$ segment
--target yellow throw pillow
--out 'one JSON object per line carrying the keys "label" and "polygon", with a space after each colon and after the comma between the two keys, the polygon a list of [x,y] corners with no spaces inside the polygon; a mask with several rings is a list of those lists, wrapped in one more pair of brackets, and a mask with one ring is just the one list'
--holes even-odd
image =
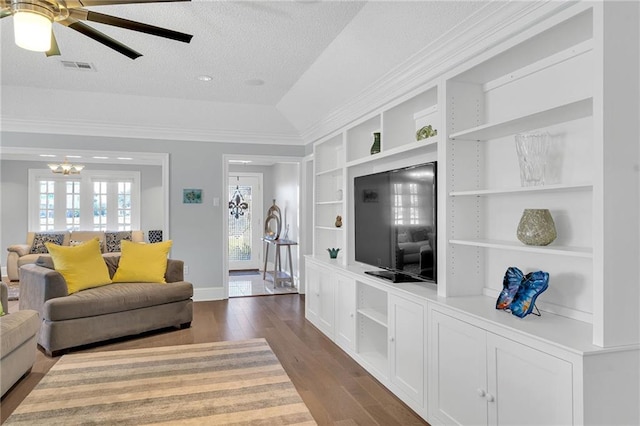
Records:
{"label": "yellow throw pillow", "polygon": [[62,246],[52,243],[45,243],[53,262],[55,270],[61,273],[67,284],[69,295],[82,290],[109,284],[112,282],[110,278],[107,266],[102,256],[98,237],[76,246]]}
{"label": "yellow throw pillow", "polygon": [[172,245],[172,240],[158,243],[146,244],[137,243],[126,240],[121,240],[121,254],[119,264],[113,278],[113,282],[140,282],[165,283],[165,276],[167,264],[168,253]]}

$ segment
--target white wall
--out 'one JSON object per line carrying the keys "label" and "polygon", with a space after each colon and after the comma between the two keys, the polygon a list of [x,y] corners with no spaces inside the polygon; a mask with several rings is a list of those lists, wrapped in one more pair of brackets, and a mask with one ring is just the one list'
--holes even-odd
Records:
{"label": "white wall", "polygon": [[[225,273],[222,262],[222,214],[226,213],[225,205],[213,206],[213,197],[226,198],[226,194],[221,194],[223,174],[222,154],[293,156],[303,156],[305,148],[280,145],[265,145],[234,143],[230,144],[203,142],[118,138],[2,132],[2,146],[44,148],[102,150],[169,153],[170,183],[170,228],[168,237],[174,241],[171,257],[185,261],[190,273],[184,277],[194,284],[195,300],[223,298],[223,277]],[[1,176],[2,198],[2,214],[1,220],[2,241],[24,237],[26,226],[17,219],[26,213],[17,208],[5,207],[4,186],[9,188],[18,185],[11,176],[5,176],[4,169]],[[182,204],[182,192],[183,188],[201,188],[203,192],[203,204]],[[15,232],[5,238],[5,229]],[[17,191],[20,187],[14,187],[11,191]]]}

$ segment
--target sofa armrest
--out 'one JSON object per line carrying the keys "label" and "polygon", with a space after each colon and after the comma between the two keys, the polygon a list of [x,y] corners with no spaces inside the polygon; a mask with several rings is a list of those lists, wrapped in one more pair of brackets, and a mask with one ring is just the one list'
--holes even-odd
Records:
{"label": "sofa armrest", "polygon": [[165,279],[167,283],[170,283],[184,281],[184,262],[181,260],[171,259],[167,259],[167,267],[165,275]]}
{"label": "sofa armrest", "polygon": [[7,314],[9,313],[8,298],[8,287],[4,282],[0,282],[0,299],[3,309],[4,313]]}
{"label": "sofa armrest", "polygon": [[61,274],[57,271],[34,264],[30,264],[20,267],[20,289],[19,310],[29,309],[38,311],[41,317],[43,317],[43,308],[46,301],[54,298],[68,296],[68,290],[66,282]]}
{"label": "sofa armrest", "polygon": [[29,254],[31,247],[30,245],[24,244],[14,244],[16,245],[12,245],[7,248],[8,251],[11,252],[17,253],[19,257]]}

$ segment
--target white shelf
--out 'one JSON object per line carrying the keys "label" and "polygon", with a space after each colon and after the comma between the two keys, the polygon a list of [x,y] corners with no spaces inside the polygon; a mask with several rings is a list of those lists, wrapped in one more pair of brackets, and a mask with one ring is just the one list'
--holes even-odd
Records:
{"label": "white shelf", "polygon": [[341,200],[335,200],[331,201],[321,201],[314,203],[317,205],[338,205],[342,204],[343,201]]}
{"label": "white shelf", "polygon": [[438,142],[439,136],[435,136],[419,141],[410,143],[388,150],[384,150],[377,154],[347,162],[345,167],[350,167],[379,160],[388,158],[399,154],[426,147],[436,145]]}
{"label": "white shelf", "polygon": [[333,174],[334,175],[340,175],[338,174],[342,173],[342,167],[337,167],[330,169],[321,171],[316,173],[316,176],[329,175]]}
{"label": "white shelf", "polygon": [[545,246],[528,246],[518,242],[498,240],[480,239],[471,239],[467,240],[457,239],[449,240],[449,244],[489,248],[545,254],[549,254],[585,258],[593,258],[593,249],[586,247],[575,247],[555,245]]}
{"label": "white shelf", "polygon": [[387,368],[388,360],[386,356],[377,352],[371,351],[365,351],[358,354],[366,363],[370,364],[373,368],[379,372],[384,372]]}
{"label": "white shelf", "polygon": [[361,308],[357,310],[358,314],[359,314],[375,322],[384,327],[387,327],[387,317],[385,313],[376,310],[371,308]]}
{"label": "white shelf", "polygon": [[454,133],[449,136],[452,140],[482,141],[515,134],[549,126],[589,116],[592,114],[592,98],[588,97],[580,100],[523,116],[516,117],[511,119],[493,123],[489,123],[466,130]]}
{"label": "white shelf", "polygon": [[345,228],[339,228],[332,226],[334,227],[328,226],[316,226],[315,228],[319,230],[326,230],[337,231],[341,231]]}
{"label": "white shelf", "polygon": [[592,190],[593,185],[588,183],[584,183],[582,184],[562,184],[538,186],[526,187],[502,188],[500,189],[481,189],[477,190],[455,191],[450,192],[449,195],[453,197],[458,196],[482,196],[519,193],[527,193],[536,192],[540,193],[561,191],[582,190]]}

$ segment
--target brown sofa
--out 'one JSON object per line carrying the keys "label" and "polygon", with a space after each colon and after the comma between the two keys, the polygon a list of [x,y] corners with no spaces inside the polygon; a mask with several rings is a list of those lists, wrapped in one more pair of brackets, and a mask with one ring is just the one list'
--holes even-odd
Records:
{"label": "brown sofa", "polygon": [[[7,264],[7,275],[11,282],[20,280],[19,273],[20,267],[27,264],[34,264],[40,256],[47,256],[46,254],[38,253],[30,253],[36,232],[27,232],[26,244],[15,244],[8,247]],[[103,254],[108,252],[105,235],[105,231],[51,231],[51,233],[64,233],[64,240],[62,245],[68,246],[73,242],[84,242],[92,239],[98,237],[101,242]],[[131,231],[131,240],[134,242],[144,242],[144,231]],[[119,255],[119,251],[111,255]]]}
{"label": "brown sofa", "polygon": [[[42,322],[38,343],[49,356],[54,356],[70,348],[169,327],[189,328],[193,315],[193,284],[183,281],[183,261],[168,259],[165,277],[167,284],[151,283],[116,283],[80,291],[69,295],[67,291],[67,285],[61,274],[53,269],[53,263],[50,257],[43,256],[34,264],[29,264],[21,267],[20,297],[19,302],[20,309],[31,309],[39,312]],[[120,256],[103,256],[112,278],[117,268]]]}

